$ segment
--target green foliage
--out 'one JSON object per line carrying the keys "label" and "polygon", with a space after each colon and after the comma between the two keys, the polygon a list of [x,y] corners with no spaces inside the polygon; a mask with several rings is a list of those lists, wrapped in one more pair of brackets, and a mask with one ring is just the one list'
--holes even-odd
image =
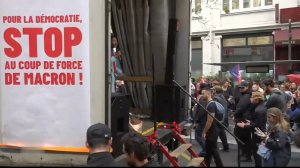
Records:
{"label": "green foliage", "polygon": [[231,13],[230,12],[228,8],[223,10],[225,11],[224,12],[227,14]]}

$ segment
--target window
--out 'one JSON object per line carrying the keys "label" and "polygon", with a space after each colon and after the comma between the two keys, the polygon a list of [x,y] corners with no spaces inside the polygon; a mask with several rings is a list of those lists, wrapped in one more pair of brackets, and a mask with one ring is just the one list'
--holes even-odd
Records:
{"label": "window", "polygon": [[192,42],[191,46],[192,44],[192,49],[196,49],[200,48],[201,50],[202,46],[202,41],[200,40],[199,40],[192,41]]}
{"label": "window", "polygon": [[192,0],[192,17],[195,17],[196,18],[200,16],[201,12],[201,1],[203,0]]}
{"label": "window", "polygon": [[[235,62],[256,61],[273,61],[274,59],[274,55],[273,36],[271,35],[253,35],[249,34],[251,35],[245,35],[242,37],[228,37],[224,36],[222,40],[223,41],[222,50],[222,59],[221,57],[222,62]],[[228,67],[224,67],[223,66],[222,71],[226,71],[230,69],[229,65]],[[245,71],[245,66],[241,64],[241,69]],[[269,70],[273,70],[273,66],[271,66]]]}
{"label": "window", "polygon": [[260,37],[248,37],[248,45],[272,45],[273,43],[273,37],[271,36],[262,36]]}
{"label": "window", "polygon": [[273,5],[273,0],[265,0],[265,4],[266,6],[271,5]]}
{"label": "window", "polygon": [[197,15],[201,13],[201,1],[203,0],[195,0],[195,12]]}
{"label": "window", "polygon": [[245,46],[246,44],[246,38],[232,38],[230,39],[224,39],[223,41],[223,45],[224,47],[237,46]]}
{"label": "window", "polygon": [[202,71],[203,65],[202,66],[203,61],[202,50],[202,42],[200,38],[195,38],[197,39],[192,39],[191,44],[192,48],[192,52],[191,67],[191,73],[192,77],[198,78],[198,77],[202,75]]}
{"label": "window", "polygon": [[273,0],[223,0],[223,9],[225,13],[236,12],[248,11],[260,9],[265,9],[269,8],[273,6]]}
{"label": "window", "polygon": [[229,0],[223,0],[223,9],[226,14],[229,13]]}
{"label": "window", "polygon": [[244,0],[243,4],[243,8],[250,8],[250,0]]}
{"label": "window", "polygon": [[260,7],[261,5],[261,0],[253,0],[253,7]]}
{"label": "window", "polygon": [[232,0],[232,9],[239,9],[239,0]]}

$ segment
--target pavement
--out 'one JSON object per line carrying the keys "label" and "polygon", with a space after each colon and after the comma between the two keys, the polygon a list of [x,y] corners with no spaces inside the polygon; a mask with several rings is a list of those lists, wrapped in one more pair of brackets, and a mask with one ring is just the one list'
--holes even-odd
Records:
{"label": "pavement", "polygon": [[[222,160],[225,167],[238,167],[238,163],[237,146],[236,140],[227,132],[227,137],[229,145],[229,152],[220,151],[220,155]],[[300,148],[299,148],[292,144],[291,148],[292,152],[292,156],[290,161],[288,165],[288,167],[298,167],[300,164]],[[187,142],[191,142],[193,144],[192,149],[196,152],[198,153],[200,151],[200,147],[196,141],[195,142],[194,129],[190,129],[192,130],[188,131],[189,135],[187,136],[182,136]],[[183,166],[188,164],[189,160],[190,160],[188,152],[179,158],[179,160]],[[148,127],[149,128],[153,127],[153,122],[149,121],[143,121],[143,131],[146,131]],[[243,167],[254,167],[254,160],[252,157],[252,162],[240,162],[240,166]],[[234,125],[233,121],[230,121],[229,128],[230,131],[233,132]],[[221,148],[222,146],[220,139],[218,139],[218,147]],[[215,166],[214,162],[212,160],[211,166]],[[165,157],[164,161],[167,160]]]}
{"label": "pavement", "polygon": [[[236,141],[232,138],[229,137],[232,136],[227,134],[227,136],[229,140],[229,152],[219,151],[224,167],[238,167],[238,158]],[[299,167],[300,163],[300,150],[296,146],[292,145],[292,157],[288,165],[288,167]],[[253,156],[252,158],[252,162],[240,162],[240,166],[243,167],[253,167],[255,166]],[[192,138],[191,142],[193,145],[193,149],[196,151],[200,151],[200,147],[197,142],[193,139]],[[182,161],[182,165],[186,165],[187,161],[188,162],[186,158],[184,157],[183,157],[179,160]],[[218,147],[220,148],[223,146],[219,138],[218,143]],[[215,167],[215,163],[213,161],[211,165],[213,167]],[[188,138],[185,140],[188,142],[191,140]]]}

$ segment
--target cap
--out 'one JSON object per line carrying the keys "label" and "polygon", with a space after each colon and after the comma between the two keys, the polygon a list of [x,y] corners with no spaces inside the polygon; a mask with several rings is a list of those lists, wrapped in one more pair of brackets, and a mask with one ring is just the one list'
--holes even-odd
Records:
{"label": "cap", "polygon": [[250,87],[250,83],[246,81],[244,81],[238,86],[239,88]]}
{"label": "cap", "polygon": [[89,141],[95,139],[103,139],[101,138],[107,139],[111,138],[111,131],[109,127],[101,123],[98,123],[93,125],[88,128],[86,136],[87,136],[87,141]]}

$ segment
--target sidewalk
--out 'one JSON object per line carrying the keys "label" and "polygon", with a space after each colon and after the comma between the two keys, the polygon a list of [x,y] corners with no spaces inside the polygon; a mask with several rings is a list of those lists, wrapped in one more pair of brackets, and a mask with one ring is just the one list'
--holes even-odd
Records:
{"label": "sidewalk", "polygon": [[[144,120],[143,123],[143,132],[153,127],[153,122],[151,121]],[[228,143],[232,146],[236,146],[237,144],[236,140],[231,136],[233,135],[229,135],[231,134],[227,132],[226,134],[227,134]],[[298,155],[300,159],[300,148],[296,147],[293,143],[293,145],[291,145],[291,150],[293,154],[297,154],[297,157]],[[233,134],[234,127],[234,123],[231,119],[229,122],[229,129]],[[194,131],[196,130],[192,129],[191,136],[192,134],[191,139],[194,140],[195,140]],[[190,135],[186,136],[181,136],[184,138],[189,140],[190,139]],[[217,139],[219,140],[217,141],[221,143],[220,139]],[[188,130],[188,134],[190,133]]]}
{"label": "sidewalk", "polygon": [[[236,148],[237,143],[235,139],[230,133],[226,132],[227,136],[228,143],[232,146],[235,146],[236,149],[237,147]],[[292,146],[291,144],[291,150],[293,154],[294,156],[294,154],[298,156],[300,159],[300,148],[296,147],[294,143]],[[229,129],[233,134],[234,126],[234,125],[232,121],[230,121],[229,128]],[[192,129],[192,135],[191,139],[194,140],[195,140],[194,133],[195,135],[194,131],[196,130]],[[190,138],[189,134],[188,136],[181,136],[186,139],[190,139]],[[218,140],[219,143],[221,143],[220,137]]]}
{"label": "sidewalk", "polygon": [[[221,159],[222,157],[223,165],[226,167],[236,167],[238,166],[237,151],[237,144],[234,138],[228,133],[227,132],[227,136],[230,150],[227,152],[220,151]],[[294,145],[292,145],[292,154],[291,159],[288,165],[288,167],[296,167],[300,165],[300,149],[298,148]],[[191,136],[190,135],[186,136],[181,136],[187,141],[185,142],[190,142],[190,139],[193,146],[194,151],[200,151],[200,147],[198,143],[195,141],[194,134],[194,129],[192,129]],[[190,161],[186,160],[189,159],[189,155],[187,153],[184,158],[182,155],[179,159],[181,163],[180,165],[185,165]],[[150,128],[153,127],[153,122],[149,121],[142,121],[144,122],[143,131],[145,131]],[[254,161],[250,162],[241,162],[240,165],[242,167],[253,167],[254,165]],[[234,125],[231,121],[231,124],[229,125],[229,129],[232,133],[233,131]],[[222,145],[220,139],[218,139],[218,146],[222,148]],[[213,167],[216,165],[212,161],[211,166]],[[164,162],[168,159],[164,158]],[[188,134],[190,133],[189,131]]]}

